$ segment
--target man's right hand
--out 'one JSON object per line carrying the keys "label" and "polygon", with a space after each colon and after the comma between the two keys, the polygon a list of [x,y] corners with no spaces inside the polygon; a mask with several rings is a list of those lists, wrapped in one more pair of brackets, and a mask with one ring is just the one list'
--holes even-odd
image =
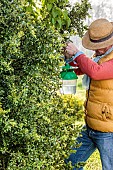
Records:
{"label": "man's right hand", "polygon": [[[69,42],[66,47],[65,50],[65,51],[68,55],[68,58],[70,58],[76,54],[79,50],[78,49],[73,43]],[[66,57],[67,57],[67,56],[66,55]]]}

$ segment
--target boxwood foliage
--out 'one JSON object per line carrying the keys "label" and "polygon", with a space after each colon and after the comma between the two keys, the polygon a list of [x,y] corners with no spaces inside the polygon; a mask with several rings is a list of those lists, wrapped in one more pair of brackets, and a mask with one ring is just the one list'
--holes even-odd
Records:
{"label": "boxwood foliage", "polygon": [[[22,5],[20,0],[1,0],[0,3],[0,40],[1,38],[0,45],[0,170],[7,170],[56,170],[71,169],[71,165],[65,165],[64,160],[71,150],[71,146],[75,144],[75,139],[80,129],[80,125],[77,124],[78,117],[77,112],[82,109],[82,103],[78,99],[67,96],[66,98],[58,94],[57,92],[59,88],[59,64],[58,53],[61,46],[61,35],[52,27],[46,28],[44,25],[44,20],[42,23],[37,17],[36,21],[35,15],[29,11],[29,6]],[[78,115],[82,114],[82,110]],[[71,105],[71,100],[73,104]]]}

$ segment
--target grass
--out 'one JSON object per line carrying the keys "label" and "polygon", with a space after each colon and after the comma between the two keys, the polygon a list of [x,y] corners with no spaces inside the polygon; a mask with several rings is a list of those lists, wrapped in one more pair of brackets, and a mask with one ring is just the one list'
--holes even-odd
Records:
{"label": "grass", "polygon": [[84,166],[84,170],[101,170],[102,169],[101,165],[100,156],[98,150],[96,150],[90,157],[86,163],[85,168]]}

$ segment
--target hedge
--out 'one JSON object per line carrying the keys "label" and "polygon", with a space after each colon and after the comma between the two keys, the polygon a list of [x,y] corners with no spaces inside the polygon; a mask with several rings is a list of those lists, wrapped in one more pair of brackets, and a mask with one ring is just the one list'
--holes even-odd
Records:
{"label": "hedge", "polygon": [[0,27],[1,32],[0,36],[1,40],[0,47],[0,101],[0,109],[0,170],[56,170],[71,169],[71,165],[65,165],[64,160],[68,155],[71,150],[71,146],[75,144],[75,139],[79,132],[81,127],[77,122],[82,114],[82,101],[72,96],[63,96],[58,94],[57,92],[60,86],[59,81],[59,50],[61,47],[62,38],[58,31],[52,26],[47,28],[41,20],[36,18],[35,14],[29,12],[30,6],[28,2],[22,5],[22,1],[14,0],[1,0],[0,5],[0,14],[1,12]]}

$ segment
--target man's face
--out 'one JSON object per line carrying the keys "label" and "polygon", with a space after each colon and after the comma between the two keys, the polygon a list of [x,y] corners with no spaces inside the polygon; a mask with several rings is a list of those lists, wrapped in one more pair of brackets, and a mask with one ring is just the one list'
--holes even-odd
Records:
{"label": "man's face", "polygon": [[94,51],[96,52],[96,56],[100,56],[104,54],[107,50],[111,48],[113,46],[108,46],[110,47],[102,48]]}

